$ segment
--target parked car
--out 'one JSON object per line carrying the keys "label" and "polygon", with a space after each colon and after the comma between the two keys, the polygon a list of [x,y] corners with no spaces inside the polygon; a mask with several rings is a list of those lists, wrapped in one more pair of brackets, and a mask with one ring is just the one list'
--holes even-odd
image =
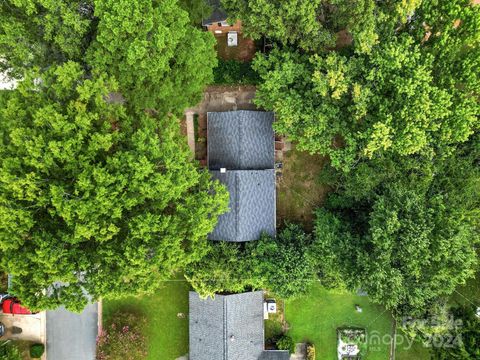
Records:
{"label": "parked car", "polygon": [[11,297],[4,300],[3,301],[1,305],[2,305],[2,310],[4,314],[33,314],[30,310],[25,307],[21,305],[19,300],[13,297]]}

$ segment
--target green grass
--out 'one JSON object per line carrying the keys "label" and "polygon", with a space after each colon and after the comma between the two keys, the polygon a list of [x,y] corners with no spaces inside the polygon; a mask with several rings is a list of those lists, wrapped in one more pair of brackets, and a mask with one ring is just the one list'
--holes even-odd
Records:
{"label": "green grass", "polygon": [[[176,281],[172,282],[167,282],[164,287],[159,290],[153,295],[140,297],[128,297],[117,300],[104,301],[104,322],[117,311],[122,310],[143,312],[147,318],[147,325],[146,334],[148,346],[148,355],[147,360],[156,360],[160,359],[169,360],[173,360],[180,356],[187,354],[188,350],[188,297],[189,285],[183,281]],[[182,318],[177,317],[177,313],[184,313],[186,317]]]}
{"label": "green grass", "polygon": [[[363,297],[348,293],[330,292],[315,284],[307,295],[287,302],[285,311],[286,319],[290,328],[288,334],[293,337],[295,342],[302,342],[306,341],[314,343],[316,348],[316,359],[321,360],[337,360],[336,350],[337,338],[336,329],[340,327],[349,326],[366,328],[369,338],[377,334],[381,337],[391,333],[392,320],[390,313],[381,307],[370,302],[367,297]],[[380,342],[374,344],[370,343],[365,360],[384,360],[389,358],[390,344]],[[354,308],[356,303],[363,308],[363,313],[357,313]]]}
{"label": "green grass", "polygon": [[[430,354],[430,350],[424,347],[420,342],[416,341],[412,343],[405,337],[402,336],[397,338],[396,354],[395,359],[398,360],[431,360]],[[400,342],[400,339],[403,339],[403,343]],[[401,331],[399,331],[399,335],[402,335]]]}

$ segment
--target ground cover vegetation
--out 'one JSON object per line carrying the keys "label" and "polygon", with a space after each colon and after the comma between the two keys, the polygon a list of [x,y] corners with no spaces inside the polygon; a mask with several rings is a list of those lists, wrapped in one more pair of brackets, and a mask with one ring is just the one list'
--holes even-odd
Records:
{"label": "ground cover vegetation", "polygon": [[218,215],[226,210],[228,195],[224,188],[195,166],[180,133],[176,116],[199,99],[203,86],[211,82],[216,61],[213,37],[190,25],[189,14],[174,1],[32,1],[8,1],[0,3],[0,52],[2,70],[21,80],[17,89],[2,97],[0,122],[0,268],[13,275],[12,292],[34,311],[64,304],[72,310],[80,310],[88,300],[155,290],[163,279],[170,278],[175,271],[202,257],[207,251],[206,235],[213,229]]}

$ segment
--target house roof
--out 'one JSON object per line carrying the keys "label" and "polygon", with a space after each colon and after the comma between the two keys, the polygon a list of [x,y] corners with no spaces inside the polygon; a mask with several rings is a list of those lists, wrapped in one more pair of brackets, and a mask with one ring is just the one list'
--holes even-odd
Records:
{"label": "house roof", "polygon": [[283,350],[265,350],[261,355],[258,360],[288,360],[290,359],[290,355],[289,351]]}
{"label": "house roof", "polygon": [[227,16],[226,12],[222,9],[221,2],[220,0],[211,0],[207,1],[212,10],[210,16],[202,20],[202,26],[206,26],[210,25],[214,23],[226,21],[228,16]]}
{"label": "house roof", "polygon": [[289,351],[264,351],[263,291],[257,291],[230,295],[217,295],[213,298],[201,299],[197,293],[189,292],[189,306],[190,310],[189,319],[189,358],[193,360],[289,360]]}
{"label": "house roof", "polygon": [[190,312],[189,319],[190,337],[189,341],[190,359],[195,360],[257,360],[264,350],[263,305],[263,291],[229,295],[216,295],[215,298],[200,299],[197,293],[189,292],[189,302]]}
{"label": "house roof", "polygon": [[240,110],[241,111],[217,112],[208,112],[207,117],[208,121],[207,125],[208,139],[208,165],[210,170],[218,170],[222,168],[237,170],[273,169],[274,165],[274,134],[272,126],[274,120],[274,116],[273,112],[250,111]]}
{"label": "house roof", "polygon": [[219,171],[211,171],[212,177],[218,180],[227,186],[230,195],[229,206],[230,210],[219,217],[218,222],[213,232],[207,237],[211,240],[220,240],[234,242],[250,241],[259,239],[262,232],[275,236],[276,220],[275,177],[275,172],[272,168],[266,170],[252,170],[228,171],[224,174]]}

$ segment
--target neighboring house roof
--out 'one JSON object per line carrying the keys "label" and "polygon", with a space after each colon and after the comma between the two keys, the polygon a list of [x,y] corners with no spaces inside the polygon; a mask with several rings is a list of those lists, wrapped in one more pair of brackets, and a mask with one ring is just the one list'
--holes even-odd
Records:
{"label": "neighboring house roof", "polygon": [[227,16],[226,12],[222,9],[221,2],[220,0],[211,0],[207,1],[207,2],[210,7],[211,7],[212,11],[209,17],[206,18],[202,20],[202,25],[205,26],[211,25],[215,23],[222,22],[226,21],[228,16]]}
{"label": "neighboring house roof", "polygon": [[273,112],[250,111],[242,110],[240,111],[218,112],[210,112],[207,114],[208,152],[208,166],[210,170],[218,170],[222,168],[237,170],[273,169],[274,165],[274,134],[272,126],[274,120],[274,116]]}
{"label": "neighboring house roof", "polygon": [[189,305],[190,309],[189,322],[190,339],[189,344],[190,353],[188,357],[192,360],[257,360],[261,359],[270,360],[282,360],[287,359],[288,351],[264,351],[263,291],[256,291],[247,293],[228,295],[217,295],[213,298],[201,299],[196,292],[189,292]]}
{"label": "neighboring house roof", "polygon": [[290,359],[290,355],[289,351],[281,350],[265,350],[261,355],[258,360],[288,360]]}
{"label": "neighboring house roof", "polygon": [[250,241],[259,239],[262,232],[274,236],[276,227],[275,173],[273,169],[248,171],[244,170],[239,171],[231,170],[224,173],[217,171],[211,171],[212,177],[218,180],[227,186],[230,196],[229,206],[230,210],[219,217],[218,222],[213,232],[209,234],[208,239],[213,240],[236,242]]}
{"label": "neighboring house roof", "polygon": [[61,307],[55,310],[46,312],[46,320],[47,360],[96,360],[96,342],[98,334],[98,303],[88,304],[80,314],[70,312],[63,307]]}

